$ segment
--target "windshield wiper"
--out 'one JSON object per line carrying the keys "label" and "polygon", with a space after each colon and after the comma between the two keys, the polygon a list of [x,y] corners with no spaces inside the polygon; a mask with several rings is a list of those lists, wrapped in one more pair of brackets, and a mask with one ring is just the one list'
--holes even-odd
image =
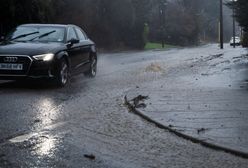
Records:
{"label": "windshield wiper", "polygon": [[54,30],[49,32],[48,32],[33,38],[33,39],[28,40],[31,41],[32,41],[38,38],[39,39],[47,36],[51,34],[56,32],[56,30]]}
{"label": "windshield wiper", "polygon": [[22,34],[14,38],[10,39],[10,41],[14,40],[28,36],[35,34],[36,34],[40,33],[37,31],[35,32],[24,34]]}

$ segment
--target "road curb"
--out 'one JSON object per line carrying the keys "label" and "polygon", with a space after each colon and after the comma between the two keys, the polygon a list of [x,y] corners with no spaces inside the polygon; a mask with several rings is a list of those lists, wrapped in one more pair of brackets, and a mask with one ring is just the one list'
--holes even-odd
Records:
{"label": "road curb", "polygon": [[130,111],[144,119],[151,123],[155,124],[158,128],[167,130],[172,133],[173,133],[178,136],[190,141],[194,143],[196,143],[201,144],[201,145],[215,150],[227,152],[226,153],[234,154],[233,155],[248,159],[248,153],[236,150],[230,148],[215,144],[204,141],[188,135],[178,131],[170,127],[164,125],[149,117],[140,111],[135,108],[128,100],[126,96],[125,95],[124,102],[125,104],[129,111]]}

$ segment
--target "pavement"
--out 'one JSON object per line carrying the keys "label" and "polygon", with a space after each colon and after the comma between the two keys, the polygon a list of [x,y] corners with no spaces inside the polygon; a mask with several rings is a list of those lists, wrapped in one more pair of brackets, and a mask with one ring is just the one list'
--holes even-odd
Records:
{"label": "pavement", "polygon": [[[138,106],[136,110],[144,117],[150,121],[164,126],[194,141],[201,142],[209,146],[243,156],[248,158],[248,79],[248,57],[246,49],[238,48],[234,49],[228,46],[222,51],[217,49],[217,45],[211,49],[211,55],[207,51],[198,53],[194,52],[193,58],[185,58],[181,55],[183,63],[177,63],[177,61],[169,61],[177,58],[174,57],[164,62],[160,61],[152,65],[151,70],[154,73],[162,74],[163,78],[149,83],[126,92],[128,101],[134,106]],[[150,96],[147,100],[142,100],[138,103],[131,100],[139,95]],[[186,50],[185,55],[189,55]]]}

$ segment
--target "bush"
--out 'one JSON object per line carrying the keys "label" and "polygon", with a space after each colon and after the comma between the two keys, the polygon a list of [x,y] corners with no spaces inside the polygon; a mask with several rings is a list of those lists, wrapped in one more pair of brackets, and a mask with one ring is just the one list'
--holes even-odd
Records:
{"label": "bush", "polygon": [[248,47],[248,33],[246,33],[248,32],[244,33],[242,40],[242,46],[244,47]]}

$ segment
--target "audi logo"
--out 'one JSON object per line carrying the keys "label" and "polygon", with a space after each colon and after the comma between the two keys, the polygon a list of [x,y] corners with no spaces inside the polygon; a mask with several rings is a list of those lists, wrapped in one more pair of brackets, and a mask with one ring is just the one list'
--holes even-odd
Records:
{"label": "audi logo", "polygon": [[4,62],[13,63],[13,62],[17,62],[18,61],[18,57],[5,57],[4,60]]}

